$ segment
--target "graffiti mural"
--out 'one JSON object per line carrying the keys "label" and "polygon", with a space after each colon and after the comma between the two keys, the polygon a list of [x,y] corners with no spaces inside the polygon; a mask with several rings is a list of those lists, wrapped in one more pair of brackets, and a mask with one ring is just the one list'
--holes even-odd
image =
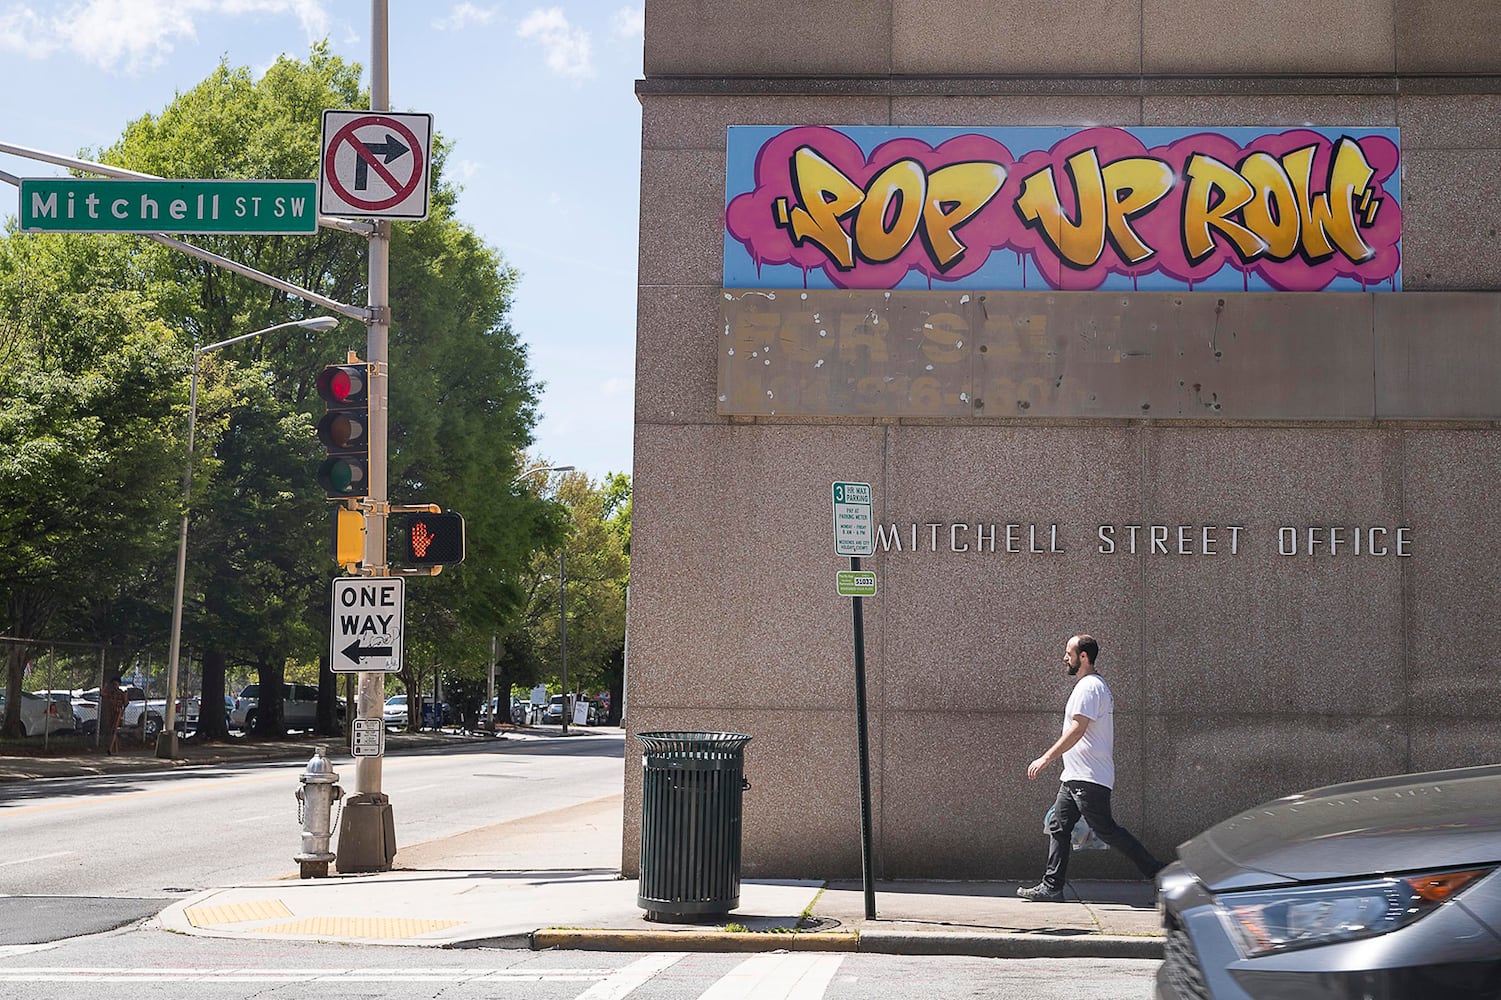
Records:
{"label": "graffiti mural", "polygon": [[1170,290],[1237,291],[1401,290],[1400,136],[1397,129],[994,128],[733,126],[728,134],[724,275],[725,288]]}

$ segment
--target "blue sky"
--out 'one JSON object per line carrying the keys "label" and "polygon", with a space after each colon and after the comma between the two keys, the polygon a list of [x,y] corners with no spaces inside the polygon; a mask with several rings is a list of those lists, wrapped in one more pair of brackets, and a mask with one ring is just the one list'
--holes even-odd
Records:
{"label": "blue sky", "polygon": [[[631,468],[640,113],[632,88],[642,69],[643,0],[592,0],[472,2],[393,0],[390,4],[390,87],[392,109],[427,112],[452,146],[448,177],[463,187],[458,215],[523,273],[511,319],[528,348],[534,377],[545,383],[534,454],[554,464],[572,464],[594,477]],[[281,53],[304,58],[312,41],[327,37],[335,54],[369,67],[370,4],[355,0],[0,0],[0,141],[67,154],[111,144],[129,120],[160,111],[177,93],[201,82],[222,58],[261,73]],[[0,169],[21,176],[51,176],[61,169],[0,154]],[[0,184],[0,215],[15,214],[14,188]]]}

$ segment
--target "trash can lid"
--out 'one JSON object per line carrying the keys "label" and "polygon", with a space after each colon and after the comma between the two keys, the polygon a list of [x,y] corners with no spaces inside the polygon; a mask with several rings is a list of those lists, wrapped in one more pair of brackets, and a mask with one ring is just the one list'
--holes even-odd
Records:
{"label": "trash can lid", "polygon": [[676,752],[739,752],[753,737],[745,734],[722,732],[684,731],[654,731],[634,734],[635,738],[647,753]]}

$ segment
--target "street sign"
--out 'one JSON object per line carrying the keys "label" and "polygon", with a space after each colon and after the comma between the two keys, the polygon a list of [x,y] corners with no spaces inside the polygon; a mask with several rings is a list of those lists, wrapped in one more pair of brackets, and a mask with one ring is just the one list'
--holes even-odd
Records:
{"label": "street sign", "polygon": [[213,233],[308,235],[317,233],[316,182],[311,180],[201,180],[62,178],[24,178],[20,180],[20,230],[30,232]]}
{"label": "street sign", "polygon": [[876,573],[869,571],[842,570],[837,572],[837,591],[840,596],[853,597],[876,597],[877,589]]}
{"label": "street sign", "polygon": [[428,214],[432,115],[424,113],[384,113],[348,110],[327,110],[323,111],[318,212],[327,216],[396,219],[425,219]]}
{"label": "street sign", "polygon": [[404,579],[397,577],[354,577],[334,579],[331,618],[331,670],[335,672],[400,672],[402,664],[404,609]]}
{"label": "street sign", "polygon": [[385,725],[383,719],[356,718],[353,724],[353,734],[352,755],[357,758],[362,757],[378,757],[384,754]]}
{"label": "street sign", "polygon": [[843,556],[869,556],[874,554],[874,541],[871,488],[869,484],[835,482],[832,487],[833,503],[833,514],[836,554]]}

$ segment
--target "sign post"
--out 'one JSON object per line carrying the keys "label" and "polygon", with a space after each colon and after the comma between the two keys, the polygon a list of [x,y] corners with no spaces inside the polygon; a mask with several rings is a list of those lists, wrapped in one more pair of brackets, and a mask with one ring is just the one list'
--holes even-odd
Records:
{"label": "sign post", "polygon": [[849,574],[840,573],[839,592],[843,595],[848,587],[851,592],[854,646],[857,737],[860,774],[861,820],[861,846],[865,919],[876,919],[876,910],[872,863],[872,802],[869,762],[862,596],[867,587],[871,596],[875,593],[875,574],[860,571],[860,557],[874,555],[874,540],[871,486],[865,483],[834,482],[832,486],[833,519],[836,554],[850,557]]}

